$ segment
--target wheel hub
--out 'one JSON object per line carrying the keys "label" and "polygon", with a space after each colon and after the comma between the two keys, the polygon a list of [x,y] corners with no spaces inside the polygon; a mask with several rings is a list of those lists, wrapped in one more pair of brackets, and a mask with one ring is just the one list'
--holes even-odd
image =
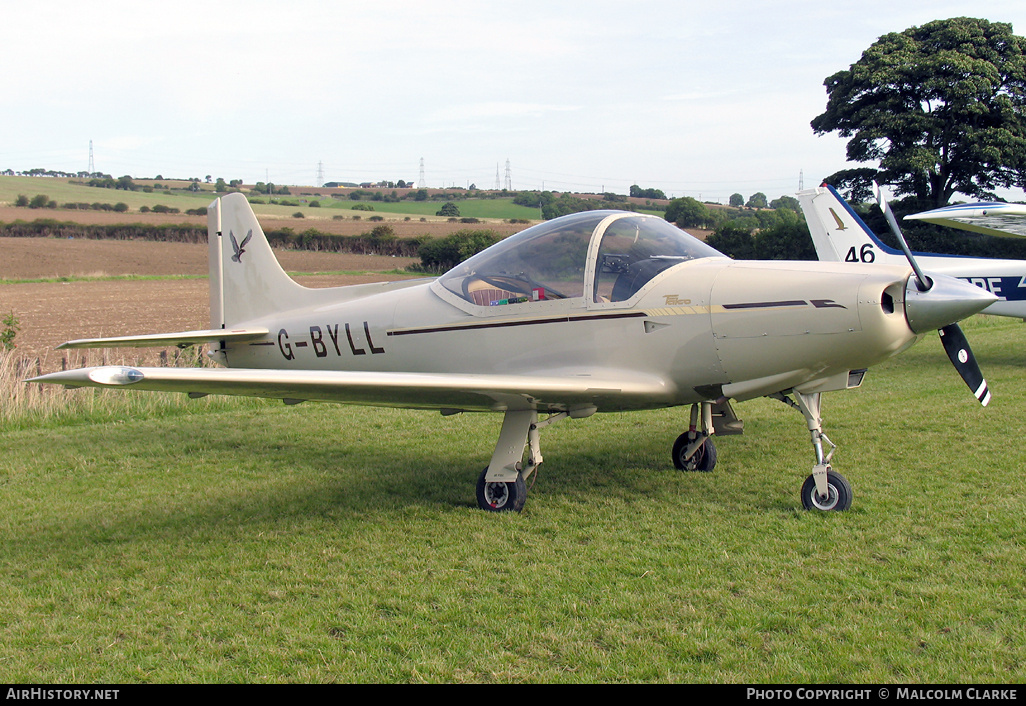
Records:
{"label": "wheel hub", "polygon": [[828,511],[832,509],[837,505],[838,499],[838,494],[836,489],[831,483],[828,487],[828,491],[825,496],[813,491],[812,496],[812,502],[815,507],[820,510]]}
{"label": "wheel hub", "polygon": [[499,482],[497,483],[486,483],[484,492],[486,500],[493,509],[497,509],[503,507],[507,502],[509,498],[509,491],[506,483]]}

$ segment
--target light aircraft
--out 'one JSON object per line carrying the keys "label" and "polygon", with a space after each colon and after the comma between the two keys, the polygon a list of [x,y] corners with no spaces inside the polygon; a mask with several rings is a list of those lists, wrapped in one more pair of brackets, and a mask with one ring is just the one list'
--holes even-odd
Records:
{"label": "light aircraft", "polygon": [[1010,235],[1026,236],[1026,205],[1017,203],[997,202],[974,202],[948,206],[921,213],[906,215],[903,220],[919,220],[978,233],[1003,237]]}
{"label": "light aircraft", "polygon": [[[184,346],[210,343],[209,356],[226,368],[93,367],[43,375],[29,381],[82,386],[278,398],[289,404],[311,400],[436,410],[445,415],[478,410],[504,413],[496,449],[476,485],[477,502],[484,511],[521,510],[526,498],[525,480],[541,465],[540,430],[559,420],[607,412],[691,405],[689,425],[672,447],[673,465],[683,470],[711,471],[717,458],[711,435],[742,432],[731,403],[769,395],[802,412],[811,436],[816,462],[800,493],[805,508],[847,510],[853,497],[849,482],[829,466],[836,447],[822,431],[821,393],[860,386],[867,368],[905,350],[927,331],[948,327],[992,303],[994,295],[956,279],[936,277],[932,289],[919,291],[908,265],[884,267],[839,263],[734,261],[658,217],[618,211],[588,211],[542,223],[501,241],[437,278],[321,289],[301,287],[281,269],[245,196],[234,193],[215,200],[208,209],[211,329],[206,330],[70,341],[63,347]],[[971,367],[976,364],[966,344],[959,348]]]}
{"label": "light aircraft", "polygon": [[[805,215],[819,260],[855,263],[899,264],[907,262],[903,252],[885,245],[830,185],[803,191],[796,195]],[[917,252],[912,254],[925,271],[960,278],[995,294],[998,299],[982,313],[1026,319],[1026,261],[934,254]],[[980,203],[952,206],[923,213],[906,216],[906,220],[922,220],[994,235],[1008,235],[1015,227],[1026,236],[1026,207],[1019,204]]]}

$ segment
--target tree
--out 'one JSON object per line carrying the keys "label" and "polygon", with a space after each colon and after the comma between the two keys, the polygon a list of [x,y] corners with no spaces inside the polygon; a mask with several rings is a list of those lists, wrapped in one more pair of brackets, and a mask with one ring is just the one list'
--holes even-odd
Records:
{"label": "tree", "polygon": [[784,195],[770,202],[768,206],[772,209],[789,209],[794,211],[797,213],[801,213],[801,209],[799,201],[794,197],[787,195]]}
{"label": "tree", "polygon": [[739,193],[735,193],[730,196],[729,201],[729,205],[733,207],[743,207],[745,202],[743,195]]}
{"label": "tree", "polygon": [[704,228],[709,226],[712,220],[708,207],[690,196],[671,200],[664,213],[664,217],[667,221],[675,223],[678,227],[685,228],[689,227]]}
{"label": "tree", "polygon": [[638,185],[632,185],[629,190],[630,197],[639,198],[665,200],[666,196],[663,191],[655,188],[643,189]]}
{"label": "tree", "polygon": [[451,201],[444,204],[436,214],[437,216],[458,217],[460,216],[459,207]]}
{"label": "tree", "polygon": [[747,207],[752,208],[769,208],[768,200],[765,194],[761,192],[757,192],[751,196],[746,204]]}
{"label": "tree", "polygon": [[986,198],[997,187],[1026,186],[1026,38],[1012,34],[1012,25],[965,17],[937,21],[880,37],[851,67],[824,80],[828,95],[827,109],[810,123],[816,135],[836,132],[847,139],[847,159],[859,163],[879,162],[878,181],[893,185],[898,195],[912,195],[934,207],[946,205],[954,193]]}
{"label": "tree", "polygon": [[420,246],[418,253],[423,268],[432,271],[443,271],[451,268],[480,251],[498,242],[501,238],[489,230],[460,230],[442,239],[437,240],[433,239],[427,241]]}
{"label": "tree", "polygon": [[726,255],[735,259],[755,259],[755,249],[753,237],[753,228],[741,221],[735,220],[727,223],[706,239],[706,243]]}

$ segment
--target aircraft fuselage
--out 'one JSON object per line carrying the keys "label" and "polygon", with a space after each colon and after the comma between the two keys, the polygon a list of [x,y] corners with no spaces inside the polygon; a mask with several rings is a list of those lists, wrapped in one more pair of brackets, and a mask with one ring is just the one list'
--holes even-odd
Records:
{"label": "aircraft fuselage", "polygon": [[[799,385],[811,388],[856,369],[865,369],[905,348],[918,338],[908,329],[900,303],[908,267],[805,266],[801,263],[734,262],[721,257],[678,264],[656,277],[630,303],[588,303],[584,297],[486,307],[458,307],[433,280],[340,303],[278,313],[249,323],[271,331],[265,339],[228,345],[225,352],[229,367],[276,369],[481,374],[500,372],[512,375],[551,374],[588,377],[599,371],[624,370],[665,380],[666,393],[657,405],[679,405],[725,395],[741,400]],[[651,400],[635,400],[611,393],[599,409],[626,409],[655,406]],[[885,289],[896,304],[884,306]]]}

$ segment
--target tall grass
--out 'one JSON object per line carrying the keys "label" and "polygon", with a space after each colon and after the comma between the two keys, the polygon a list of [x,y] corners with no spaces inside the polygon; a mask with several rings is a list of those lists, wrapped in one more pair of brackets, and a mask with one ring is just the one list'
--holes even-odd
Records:
{"label": "tall grass", "polygon": [[24,357],[14,352],[0,353],[0,431],[44,423],[83,419],[102,420],[122,417],[161,416],[180,410],[206,406],[226,407],[234,402],[220,398],[191,400],[185,395],[166,393],[128,394],[123,391],[97,388],[69,389],[50,384],[31,384],[24,382],[29,378],[49,372],[102,365],[121,365],[175,367],[205,367],[214,365],[195,349],[123,353],[87,349],[65,353],[51,352],[41,357]]}

